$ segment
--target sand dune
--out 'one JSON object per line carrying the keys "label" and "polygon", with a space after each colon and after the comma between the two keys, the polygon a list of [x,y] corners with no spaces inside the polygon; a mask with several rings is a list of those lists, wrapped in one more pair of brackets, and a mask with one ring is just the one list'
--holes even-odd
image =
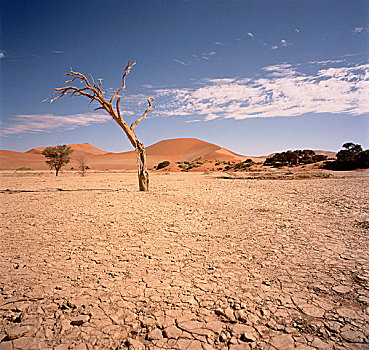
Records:
{"label": "sand dune", "polygon": [[[74,153],[78,153],[81,154],[81,153],[93,155],[98,155],[108,153],[108,152],[103,151],[92,145],[88,143],[85,143],[81,144],[71,144],[67,145],[69,146],[73,149]],[[37,147],[39,148],[34,148],[24,153],[37,154],[41,154],[42,152],[46,147]]]}
{"label": "sand dune", "polygon": [[[217,145],[193,138],[176,139],[164,140],[147,147],[146,148],[148,162],[148,166],[152,167],[162,161],[167,160],[172,162],[179,161],[191,161],[198,158],[211,160],[216,159],[227,161],[240,161],[246,158]],[[136,153],[133,151],[118,153],[110,153],[99,149],[89,143],[69,145],[74,151],[71,157],[71,161],[68,165],[68,168],[78,168],[77,158],[82,154],[86,154],[89,167],[96,170],[128,170],[136,168]],[[37,170],[43,170],[48,168],[41,153],[47,147],[37,147],[26,152],[0,151],[0,170],[14,170],[21,167],[28,167]]]}
{"label": "sand dune", "polygon": [[[161,162],[167,160],[174,164],[176,162],[199,160],[203,161],[207,160],[212,161],[214,160],[239,162],[249,158],[256,162],[260,162],[264,161],[266,157],[256,157],[239,155],[229,150],[208,142],[193,138],[180,138],[161,141],[146,147],[148,167],[151,168]],[[74,151],[71,157],[71,161],[65,169],[78,168],[78,158],[81,154],[85,154],[87,158],[87,162],[90,168],[96,170],[132,170],[136,169],[136,153],[133,151],[118,153],[106,152],[88,143],[67,145]],[[48,169],[45,159],[40,152],[47,147],[38,147],[25,152],[20,152],[0,150],[0,170],[15,170],[22,167],[31,168],[35,170],[44,170]],[[317,151],[318,154],[324,154],[330,157],[334,156],[335,152]],[[198,168],[197,171],[202,170],[202,168]],[[170,170],[176,170],[171,167]]]}
{"label": "sand dune", "polygon": [[175,139],[164,140],[148,147],[147,148],[147,157],[160,157],[175,161],[191,161],[200,157],[203,160],[208,159],[235,160],[241,160],[245,158],[245,156],[238,155],[226,149],[214,144],[193,138],[181,138]]}

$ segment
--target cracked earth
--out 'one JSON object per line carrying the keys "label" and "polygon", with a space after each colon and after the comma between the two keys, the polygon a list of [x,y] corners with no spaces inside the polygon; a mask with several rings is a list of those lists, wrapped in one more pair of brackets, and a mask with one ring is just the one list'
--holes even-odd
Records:
{"label": "cracked earth", "polygon": [[341,173],[330,178],[302,180],[247,180],[219,179],[217,174],[152,174],[150,193],[137,192],[137,175],[128,173],[90,173],[84,178],[72,173],[65,173],[57,178],[48,172],[27,173],[1,172],[0,293],[0,349],[138,349],[300,349],[369,349],[369,243],[368,172]]}

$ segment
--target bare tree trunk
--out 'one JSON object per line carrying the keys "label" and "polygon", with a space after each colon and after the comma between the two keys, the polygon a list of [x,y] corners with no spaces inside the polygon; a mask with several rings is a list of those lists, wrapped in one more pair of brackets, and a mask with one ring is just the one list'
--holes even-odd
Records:
{"label": "bare tree trunk", "polygon": [[[44,101],[49,100],[50,103],[64,96],[84,96],[90,99],[90,104],[95,101],[99,106],[93,110],[105,110],[118,124],[123,130],[136,151],[138,171],[139,189],[141,191],[149,191],[149,175],[147,170],[146,157],[146,152],[144,146],[137,138],[134,131],[136,127],[142,120],[146,118],[147,115],[155,106],[151,103],[156,100],[152,97],[149,97],[147,101],[149,105],[142,116],[135,121],[129,126],[128,125],[121,115],[119,105],[121,99],[119,95],[126,87],[125,78],[135,64],[137,62],[131,63],[130,59],[127,65],[123,67],[124,71],[122,78],[122,87],[114,93],[110,100],[108,100],[104,97],[105,91],[101,90],[102,79],[97,79],[98,83],[96,83],[93,77],[89,74],[89,79],[84,74],[70,70],[70,73],[64,74],[72,78],[64,82],[64,85],[74,82],[77,79],[85,86],[81,88],[69,85],[59,88],[55,88],[53,93]],[[50,100],[51,95],[56,93],[59,95]],[[116,110],[114,110],[113,103],[116,98]],[[58,175],[58,169],[56,175]]]}
{"label": "bare tree trunk", "polygon": [[138,172],[139,190],[142,191],[148,191],[149,189],[149,175],[147,170],[146,157],[146,152],[143,144],[137,140],[136,146],[137,164]]}
{"label": "bare tree trunk", "polygon": [[58,176],[59,170],[60,169],[56,168],[56,176]]}

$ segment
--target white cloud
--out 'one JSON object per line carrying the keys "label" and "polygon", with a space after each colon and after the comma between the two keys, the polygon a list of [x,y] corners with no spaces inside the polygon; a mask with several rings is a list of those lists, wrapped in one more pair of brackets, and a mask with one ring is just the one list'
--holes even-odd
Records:
{"label": "white cloud", "polygon": [[364,28],[362,27],[357,27],[352,31],[355,33],[359,33],[363,32]]}
{"label": "white cloud", "polygon": [[293,65],[286,63],[264,67],[262,77],[254,79],[243,78],[235,79],[226,78],[222,79],[206,79],[201,87],[190,89],[175,89],[157,90],[157,113],[163,116],[193,116],[198,120],[199,115],[206,121],[213,120],[217,118],[228,118],[241,119],[259,117],[286,117],[297,116],[309,113],[323,113],[357,115],[369,113],[369,64],[338,67],[317,66],[314,74],[307,74],[299,71]]}
{"label": "white cloud", "polygon": [[5,56],[4,52],[1,52],[0,50],[0,59],[3,59]]}
{"label": "white cloud", "polygon": [[301,32],[300,31],[300,29],[296,28],[293,30],[297,33]]}
{"label": "white cloud", "polygon": [[369,33],[369,26],[359,26],[361,27],[357,27],[352,30],[353,33]]}
{"label": "white cloud", "polygon": [[108,115],[91,113],[84,114],[80,114],[60,116],[59,115],[47,114],[21,115],[17,115],[10,120],[11,121],[2,127],[1,134],[6,135],[24,133],[32,133],[47,132],[65,130],[72,130],[80,126],[87,126],[91,124],[107,122],[111,119]]}
{"label": "white cloud", "polygon": [[273,50],[275,50],[279,48],[280,47],[276,45],[272,45],[271,48]]}
{"label": "white cloud", "polygon": [[318,64],[325,65],[333,63],[341,63],[346,61],[344,60],[340,59],[342,60],[328,60],[314,61],[310,61],[307,63],[314,64]]}
{"label": "white cloud", "polygon": [[235,81],[235,79],[227,78],[223,78],[219,79],[205,79],[203,80],[209,83],[218,84],[220,84],[231,83]]}
{"label": "white cloud", "polygon": [[188,64],[178,59],[174,59],[173,61],[178,63],[182,65],[186,65]]}
{"label": "white cloud", "polygon": [[248,32],[247,35],[252,38],[256,37],[255,36],[252,32]]}
{"label": "white cloud", "polygon": [[187,123],[200,122],[204,121],[199,119],[195,119],[193,120],[186,120]]}
{"label": "white cloud", "polygon": [[224,43],[217,41],[213,44],[219,45],[223,45],[224,47]]}
{"label": "white cloud", "polygon": [[63,51],[57,50],[52,50],[52,53],[57,54],[63,54]]}

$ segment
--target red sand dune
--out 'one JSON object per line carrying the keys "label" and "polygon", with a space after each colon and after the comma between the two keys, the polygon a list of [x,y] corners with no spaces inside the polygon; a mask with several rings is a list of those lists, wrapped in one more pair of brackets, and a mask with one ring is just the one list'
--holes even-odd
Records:
{"label": "red sand dune", "polygon": [[[82,144],[71,144],[67,146],[69,146],[73,149],[74,153],[79,153],[90,154],[95,155],[108,153],[104,151],[103,151],[92,145],[88,143],[84,143]],[[41,154],[42,152],[46,147],[37,147],[39,148],[34,148],[24,153],[38,154]]]}
{"label": "red sand dune", "polygon": [[[173,163],[179,161],[191,161],[198,159],[203,161],[208,160],[232,161],[237,162],[250,158],[257,162],[265,161],[265,157],[248,157],[237,154],[214,144],[193,138],[180,138],[174,139],[164,140],[147,147],[146,147],[148,167],[151,168],[161,162],[167,160]],[[74,151],[71,157],[71,162],[63,169],[78,168],[78,164],[77,159],[84,153],[87,158],[87,163],[90,168],[94,170],[130,170],[136,169],[136,155],[134,151],[118,153],[110,153],[99,149],[88,143],[82,144],[73,144],[69,145]],[[22,167],[31,168],[35,170],[44,170],[49,169],[41,152],[46,147],[38,147],[25,152],[17,152],[4,150],[0,150],[0,170],[15,170]],[[335,154],[334,152],[317,151],[330,156]]]}
{"label": "red sand dune", "polygon": [[198,158],[205,160],[217,159],[230,161],[231,160],[241,160],[245,158],[245,156],[238,155],[226,149],[220,147],[214,144],[193,138],[182,138],[178,139],[174,139],[164,140],[147,147],[147,157],[160,157],[175,161],[191,161]]}
{"label": "red sand dune", "polygon": [[[150,146],[146,147],[148,166],[152,167],[162,161],[167,160],[172,162],[179,161],[191,161],[197,158],[206,159],[210,160],[215,159],[230,161],[240,161],[246,158],[218,146],[207,142],[192,138],[181,138],[161,141]],[[77,158],[82,154],[86,154],[89,167],[95,170],[117,170],[122,169],[127,170],[136,168],[136,155],[134,151],[118,153],[111,153],[103,151],[87,143],[83,144],[73,144],[69,145],[74,151],[71,157],[71,161],[66,168],[78,168]],[[0,170],[14,170],[21,167],[28,167],[37,170],[41,170],[48,169],[44,158],[40,152],[47,147],[37,147],[26,152],[0,151]]]}

